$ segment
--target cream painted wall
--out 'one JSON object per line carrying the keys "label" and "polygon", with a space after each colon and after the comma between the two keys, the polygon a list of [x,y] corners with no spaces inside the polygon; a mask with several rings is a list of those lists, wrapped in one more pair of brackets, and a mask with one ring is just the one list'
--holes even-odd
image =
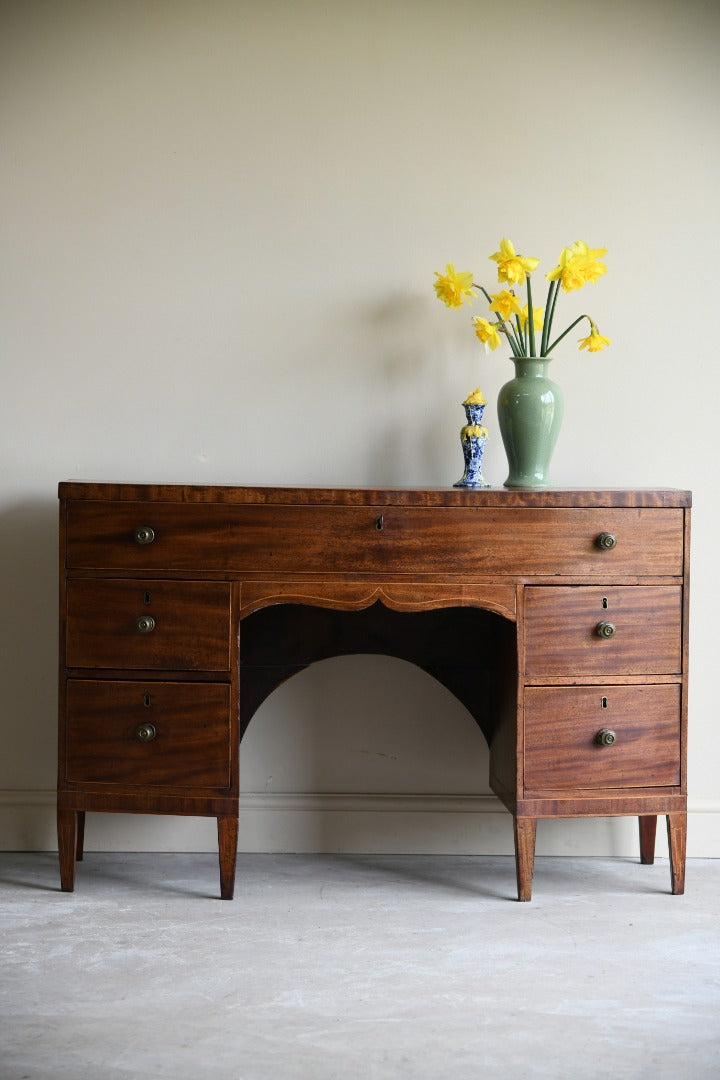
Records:
{"label": "cream painted wall", "polygon": [[[5,0],[0,7],[0,347],[2,358],[0,717],[0,847],[53,848],[56,699],[56,486],[59,479],[334,485],[449,484],[460,474],[460,401],[479,382],[492,401],[511,370],[500,351],[486,358],[463,313],[449,312],[433,299],[433,272],[450,259],[494,283],[486,257],[506,234],[550,269],[563,245],[580,237],[609,249],[607,278],[562,302],[567,317],[588,308],[614,345],[594,358],[566,347],[552,366],[566,393],[566,418],[553,469],[558,484],[688,486],[695,491],[689,853],[720,855],[716,668],[718,493],[714,443],[720,377],[715,359],[720,146],[718,142],[720,10],[714,0],[517,1],[500,8],[483,0],[329,2],[186,0]],[[358,657],[329,661],[287,683],[262,707],[242,747],[243,848],[503,851],[511,848],[510,818],[488,794],[486,749],[466,711],[427,676],[397,660]],[[96,815],[88,821],[88,847],[214,849],[213,823]],[[544,823],[538,851],[632,852],[635,829],[626,821]],[[506,473],[493,414],[486,474],[498,484]]]}

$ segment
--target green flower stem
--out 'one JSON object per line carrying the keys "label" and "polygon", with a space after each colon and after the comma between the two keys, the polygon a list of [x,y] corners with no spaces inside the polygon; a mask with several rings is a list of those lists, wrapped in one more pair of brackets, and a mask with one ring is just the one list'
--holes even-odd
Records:
{"label": "green flower stem", "polygon": [[559,281],[556,281],[549,284],[546,304],[541,346],[541,356],[545,356],[547,351],[547,346],[552,325]]}
{"label": "green flower stem", "polygon": [[584,314],[576,319],[548,348],[545,355],[547,356],[564,337],[577,325],[585,318],[589,318],[590,317]]}
{"label": "green flower stem", "polygon": [[[497,314],[499,322],[510,343],[512,351],[516,355],[521,355],[520,346],[512,326],[512,323],[508,324],[502,318],[499,313],[492,313]],[[484,287],[473,283],[474,287],[479,288],[483,293],[490,304],[492,304],[492,298]]]}
{"label": "green flower stem", "polygon": [[517,314],[515,318],[517,329],[517,335],[520,342],[520,347],[517,356],[523,356],[527,355],[527,347],[526,334],[522,329],[519,316]]}
{"label": "green flower stem", "polygon": [[550,335],[552,327],[552,324],[554,317],[555,308],[561,285],[561,281],[559,279],[553,283],[555,287],[553,294],[550,313],[550,318],[548,328],[546,344],[550,339]]}
{"label": "green flower stem", "polygon": [[541,340],[540,353],[540,357],[544,356],[545,349],[547,342],[547,332],[549,313],[549,308],[552,289],[552,283],[550,283],[545,305]]}
{"label": "green flower stem", "polygon": [[531,275],[527,274],[526,280],[527,284],[528,312],[528,317],[527,324],[529,331],[529,351],[528,355],[532,356],[536,356],[534,317],[532,300],[531,281]]}
{"label": "green flower stem", "polygon": [[517,336],[511,324],[503,324],[507,327],[506,331],[506,335],[510,344],[513,355],[522,355],[522,344],[518,341]]}

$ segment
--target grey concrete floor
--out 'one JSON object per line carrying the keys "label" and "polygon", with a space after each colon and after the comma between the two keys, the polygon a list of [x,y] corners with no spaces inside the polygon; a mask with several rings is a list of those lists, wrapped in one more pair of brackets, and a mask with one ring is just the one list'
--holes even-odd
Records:
{"label": "grey concrete floor", "polygon": [[647,868],[627,859],[538,858],[531,904],[515,902],[513,860],[501,857],[359,856],[239,856],[235,901],[218,901],[216,859],[211,855],[86,854],[73,895],[59,893],[54,854],[0,854],[0,1077],[4,1080],[120,1080],[169,1077],[175,1080],[317,1080],[365,1078],[503,1078],[701,1080],[720,1077],[720,861],[690,860],[685,897],[671,896],[667,859]]}

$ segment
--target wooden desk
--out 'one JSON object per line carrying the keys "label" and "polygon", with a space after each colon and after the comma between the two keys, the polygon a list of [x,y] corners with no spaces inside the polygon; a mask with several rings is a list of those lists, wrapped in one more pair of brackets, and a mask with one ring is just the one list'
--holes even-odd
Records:
{"label": "wooden desk", "polygon": [[233,896],[238,823],[238,746],[252,715],[268,694],[291,674],[328,655],[374,651],[411,660],[445,684],[469,708],[490,746],[490,784],[514,817],[519,900],[530,900],[537,818],[627,815],[639,817],[641,861],[653,862],[657,814],[667,815],[672,891],[683,892],[686,824],[687,643],[690,493],[681,491],[348,490],[69,483],[60,484],[60,680],[58,830],[62,889],[72,891],[87,810],[215,816],[218,823],[221,896]]}

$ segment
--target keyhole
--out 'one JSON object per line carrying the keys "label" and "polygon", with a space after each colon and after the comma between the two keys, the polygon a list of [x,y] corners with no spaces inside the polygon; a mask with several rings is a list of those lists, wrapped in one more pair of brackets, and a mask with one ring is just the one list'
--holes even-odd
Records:
{"label": "keyhole", "polygon": [[602,598],[602,608],[607,610],[608,606],[608,599],[605,595]]}
{"label": "keyhole", "polygon": [[144,707],[149,708],[151,704],[151,698],[149,693],[145,693],[143,697],[143,703]]}
{"label": "keyhole", "polygon": [[151,594],[149,591],[145,591],[144,594],[144,603],[146,604],[150,604],[151,602]]}
{"label": "keyhole", "polygon": [[601,699],[601,706],[604,710],[608,708],[608,700],[606,696],[602,696]]}
{"label": "keyhole", "polygon": [[376,520],[375,524],[378,531],[382,531],[384,527],[384,516],[380,515]]}

